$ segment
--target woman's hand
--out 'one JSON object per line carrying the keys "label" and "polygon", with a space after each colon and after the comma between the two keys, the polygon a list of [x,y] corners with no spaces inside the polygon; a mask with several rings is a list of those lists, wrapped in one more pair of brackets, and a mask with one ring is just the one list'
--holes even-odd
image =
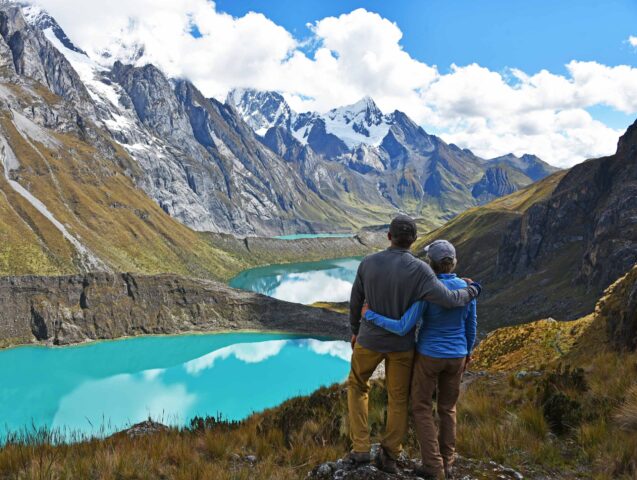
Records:
{"label": "woman's hand", "polygon": [[365,302],[361,310],[361,317],[362,319],[366,319],[365,316],[366,312],[369,310],[369,306],[367,302]]}

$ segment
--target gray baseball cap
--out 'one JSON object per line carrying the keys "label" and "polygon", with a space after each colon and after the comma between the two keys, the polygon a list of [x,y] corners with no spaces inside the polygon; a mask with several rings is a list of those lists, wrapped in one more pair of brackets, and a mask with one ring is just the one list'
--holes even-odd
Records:
{"label": "gray baseball cap", "polygon": [[435,262],[439,262],[446,258],[456,259],[456,252],[455,248],[449,241],[440,239],[433,242],[424,249],[424,253]]}

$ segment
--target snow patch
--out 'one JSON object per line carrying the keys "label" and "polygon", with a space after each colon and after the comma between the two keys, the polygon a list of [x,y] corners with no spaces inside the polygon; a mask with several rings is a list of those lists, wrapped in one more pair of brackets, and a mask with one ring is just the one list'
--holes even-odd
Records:
{"label": "snow patch", "polygon": [[21,185],[10,178],[10,171],[18,169],[20,164],[15,154],[4,137],[0,135],[0,159],[2,162],[5,178],[14,191],[26,200],[39,212],[46,218],[62,233],[63,237],[67,240],[74,246],[80,257],[84,268],[88,270],[106,270],[106,265],[91,252],[75,237],[71,234],[61,222],[57,220],[44,204]]}
{"label": "snow patch", "polygon": [[101,79],[103,72],[108,70],[104,67],[100,66],[86,55],[69,49],[62,44],[55,34],[52,28],[47,28],[43,32],[46,37],[58,51],[64,55],[78,75],[86,87],[91,98],[95,101],[101,103],[109,103],[115,107],[119,107],[119,94],[114,86],[105,82]]}
{"label": "snow patch", "polygon": [[44,10],[40,6],[34,5],[29,5],[22,7],[22,13],[25,19],[29,24],[33,24],[37,21],[40,16],[45,14]]}
{"label": "snow patch", "polygon": [[61,146],[60,142],[51,134],[28,118],[16,111],[12,111],[13,115],[13,123],[20,134],[24,137],[29,137],[30,139],[40,143],[45,146],[51,148],[56,148]]}

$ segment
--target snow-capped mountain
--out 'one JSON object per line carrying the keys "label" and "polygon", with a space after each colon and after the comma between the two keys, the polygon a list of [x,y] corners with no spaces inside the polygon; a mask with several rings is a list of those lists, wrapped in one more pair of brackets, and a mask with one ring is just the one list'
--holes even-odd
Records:
{"label": "snow-capped mountain", "polygon": [[226,103],[234,106],[246,122],[257,134],[262,136],[266,133],[268,129],[274,126],[287,125],[291,122],[293,113],[282,95],[276,92],[265,92],[249,89],[233,89],[228,95]]}
{"label": "snow-capped mountain", "polygon": [[[497,161],[507,167],[503,174],[484,176],[493,161],[484,160],[430,135],[401,112],[383,113],[370,97],[325,113],[293,111],[281,94],[244,89],[231,91],[224,104],[206,97],[187,79],[172,79],[152,64],[127,64],[114,59],[143,55],[143,42],[123,38],[120,52],[89,56],[69,39],[55,19],[37,7],[5,2],[0,3],[0,70],[11,83],[35,82],[67,102],[77,112],[74,124],[57,122],[55,114],[26,113],[32,120],[60,132],[74,132],[100,152],[122,165],[130,179],[167,213],[195,230],[267,235],[293,232],[353,228],[366,224],[383,223],[398,209],[417,215],[427,213],[432,226],[482,201],[485,196],[529,184],[533,179],[524,172],[532,170],[535,178],[549,171],[541,161],[508,157]],[[472,187],[480,183],[481,197],[472,196]],[[490,178],[498,184],[490,187]]]}
{"label": "snow-capped mountain", "polygon": [[[352,221],[347,213],[327,203],[310,190],[290,165],[258,141],[251,128],[229,107],[213,99],[206,98],[187,80],[169,78],[153,65],[137,67],[116,62],[109,68],[85,54],[68,40],[54,19],[37,9],[4,3],[0,10],[0,21],[3,25],[0,57],[11,69],[16,81],[37,81],[74,106],[83,125],[95,126],[99,132],[92,134],[101,152],[117,144],[118,158],[138,187],[144,190],[162,209],[195,230],[267,235],[302,231],[352,227]],[[21,38],[21,48],[12,47],[15,38]]]}
{"label": "snow-capped mountain", "polygon": [[363,144],[368,145],[379,146],[387,134],[393,122],[393,116],[385,116],[377,106],[371,97],[367,96],[354,104],[330,110],[323,117],[325,122],[326,132],[338,137],[351,149]]}
{"label": "snow-capped mountain", "polygon": [[373,203],[387,202],[396,208],[426,210],[435,217],[443,219],[476,204],[480,204],[529,184],[557,170],[534,156],[528,155],[519,158],[512,154],[489,160],[477,157],[471,151],[447,144],[439,138],[426,132],[401,111],[384,114],[369,96],[353,104],[333,109],[325,113],[311,112],[298,113],[291,110],[280,93],[244,90],[231,92],[227,100],[258,133],[263,143],[295,165],[311,187],[324,196],[334,197],[334,190],[340,191],[340,197],[354,193],[359,197],[369,197],[369,191],[375,192],[379,198],[367,200]]}

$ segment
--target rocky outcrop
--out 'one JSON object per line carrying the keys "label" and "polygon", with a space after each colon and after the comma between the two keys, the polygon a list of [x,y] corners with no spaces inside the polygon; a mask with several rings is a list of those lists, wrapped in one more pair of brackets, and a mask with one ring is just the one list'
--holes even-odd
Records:
{"label": "rocky outcrop", "polygon": [[[322,463],[309,472],[306,478],[310,480],[388,480],[411,479],[422,479],[415,471],[421,463],[404,455],[398,461],[399,472],[395,474],[388,474],[378,468],[375,461],[369,464],[357,464],[346,459],[340,459],[336,461]],[[522,480],[524,476],[516,470],[506,467],[493,461],[480,461],[458,456],[454,465],[454,478],[466,480],[474,480],[491,478],[496,479]],[[380,448],[379,444],[373,444],[372,449],[372,456],[376,457]]]}
{"label": "rocky outcrop", "polygon": [[[75,70],[68,63],[64,57],[47,39],[42,29],[30,25],[26,22],[21,8],[17,4],[1,2],[0,7],[0,35],[2,39],[1,43],[9,48],[0,48],[0,54],[3,58],[1,64],[7,65],[10,53],[15,73],[21,76],[28,77],[41,83],[57,95],[72,100],[83,107],[84,112],[88,114],[92,111],[92,103],[86,89]],[[51,29],[51,24],[46,26]]]}
{"label": "rocky outcrop", "polygon": [[481,203],[485,203],[499,197],[512,193],[518,189],[510,180],[506,169],[499,167],[491,167],[486,170],[480,181],[473,186],[472,191],[472,195]]}
{"label": "rocky outcrop", "polygon": [[621,351],[637,351],[637,265],[623,277],[616,282],[605,292],[605,296],[599,302],[597,312],[606,322],[606,328],[609,340],[614,347]]}
{"label": "rocky outcrop", "polygon": [[20,344],[35,342],[63,345],[99,339],[106,339],[145,334],[172,334],[186,332],[210,332],[232,330],[282,331],[346,339],[349,330],[346,317],[331,311],[284,302],[260,295],[233,289],[217,282],[170,275],[145,276],[141,275],[100,273],[77,276],[47,277],[30,276],[16,277],[0,277],[0,339],[3,345]]}

